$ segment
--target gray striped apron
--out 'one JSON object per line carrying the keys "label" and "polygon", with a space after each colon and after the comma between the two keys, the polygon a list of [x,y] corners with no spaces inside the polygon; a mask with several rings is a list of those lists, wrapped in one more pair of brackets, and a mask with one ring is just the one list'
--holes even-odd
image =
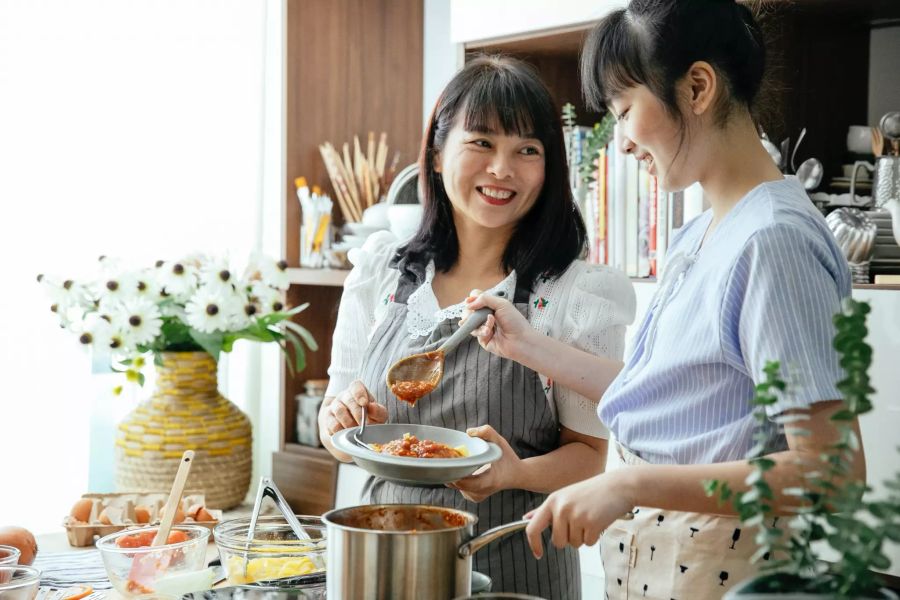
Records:
{"label": "gray striped apron", "polygon": [[[501,358],[482,349],[474,337],[465,341],[445,358],[444,374],[439,387],[412,406],[394,397],[387,388],[385,377],[388,367],[401,357],[434,350],[458,328],[456,318],[442,321],[429,336],[412,339],[406,325],[407,297],[423,283],[422,275],[414,277],[402,273],[394,295],[384,300],[388,305],[387,315],[371,338],[360,369],[360,378],[378,402],[388,407],[388,422],[433,425],[462,431],[470,427],[490,425],[506,439],[520,458],[543,455],[559,446],[559,424],[546,396],[537,373],[514,361]],[[523,534],[514,534],[488,545],[474,555],[474,569],[491,577],[494,591],[526,593],[550,599],[577,600],[582,596],[578,552],[570,547],[558,551],[549,542],[549,532],[544,533],[545,556],[539,561],[534,558]],[[441,486],[415,486],[402,484],[371,477],[366,486],[367,500],[373,503],[429,504],[468,511],[478,516],[476,533],[519,519],[544,501],[546,495],[518,489],[497,492],[480,503],[469,502],[457,490]],[[517,288],[514,300],[516,306],[526,317],[529,306],[529,290]]]}

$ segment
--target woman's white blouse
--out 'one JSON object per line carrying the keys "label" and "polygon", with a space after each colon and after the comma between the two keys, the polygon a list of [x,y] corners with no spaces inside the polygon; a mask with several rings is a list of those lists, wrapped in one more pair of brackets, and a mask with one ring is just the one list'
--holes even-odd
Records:
{"label": "woman's white blouse", "polygon": [[[635,297],[631,282],[620,271],[606,266],[576,261],[557,279],[538,280],[530,297],[529,321],[535,329],[563,342],[595,355],[619,360],[623,358],[625,329],[635,318]],[[388,231],[371,235],[363,247],[350,252],[349,258],[354,266],[345,282],[332,344],[331,364],[328,371],[330,379],[326,395],[335,397],[356,379],[371,337],[384,318],[398,284],[399,271],[388,266],[399,244]],[[587,398],[540,375],[548,401],[562,425],[579,433],[606,438],[609,434],[596,415],[599,398]],[[431,285],[435,270],[433,264],[428,266],[425,283],[408,297],[407,332],[412,337],[427,335],[443,320],[461,317],[464,302],[440,310]],[[513,298],[516,281],[514,272],[490,291],[506,290],[508,298]]]}

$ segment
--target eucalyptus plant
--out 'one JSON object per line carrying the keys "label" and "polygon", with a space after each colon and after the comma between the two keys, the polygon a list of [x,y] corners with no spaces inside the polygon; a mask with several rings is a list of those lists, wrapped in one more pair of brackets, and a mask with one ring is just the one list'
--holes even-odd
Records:
{"label": "eucalyptus plant", "polygon": [[[785,531],[778,527],[773,505],[774,493],[765,476],[776,463],[766,456],[765,407],[774,404],[781,395],[789,393],[789,387],[780,375],[781,365],[770,361],[764,368],[765,380],[756,386],[754,401],[758,424],[749,458],[752,469],[745,482],[748,490],[736,493],[724,482],[716,480],[705,482],[707,494],[718,495],[720,502],[732,501],[739,518],[745,525],[757,527],[755,561],[765,558],[755,592],[806,592],[840,598],[881,597],[876,595],[880,584],[872,569],[887,569],[891,562],[884,553],[885,541],[900,542],[900,472],[885,484],[889,494],[886,500],[866,501],[863,494],[871,489],[863,481],[853,480],[851,474],[854,455],[860,448],[860,441],[850,423],[873,408],[870,397],[874,392],[868,374],[872,358],[872,348],[866,343],[868,303],[846,299],[841,312],[834,316],[836,334],[833,342],[846,376],[836,385],[843,395],[843,407],[831,417],[838,433],[837,440],[820,455],[820,466],[804,473],[805,485],[783,490],[785,494],[799,497],[799,506]],[[836,562],[819,561],[812,543],[825,542],[841,555]],[[796,435],[808,433],[796,425],[804,415],[785,415],[775,419],[781,426],[792,427]]]}
{"label": "eucalyptus plant", "polygon": [[[601,150],[607,146],[614,137],[615,117],[608,111],[586,134],[584,147],[581,159],[576,165],[572,159],[575,153],[572,148],[568,148],[571,167],[576,168],[580,179],[586,186],[595,180],[596,170],[595,161]],[[567,103],[563,106],[562,117],[564,127],[567,132],[570,145],[574,142],[574,136],[570,135],[575,131],[577,117],[574,105]]]}

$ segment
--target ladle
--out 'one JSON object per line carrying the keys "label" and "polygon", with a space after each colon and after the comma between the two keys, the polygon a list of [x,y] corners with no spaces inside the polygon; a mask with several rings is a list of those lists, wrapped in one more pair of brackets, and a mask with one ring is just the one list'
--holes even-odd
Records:
{"label": "ladle", "polygon": [[[454,349],[476,329],[484,324],[493,310],[486,307],[473,312],[460,326],[459,329],[434,351],[416,354],[400,359],[391,366],[387,373],[387,386],[401,400],[414,404],[420,398],[434,390],[440,382],[443,372],[445,355]],[[505,292],[501,291],[495,295],[501,298],[505,297]]]}

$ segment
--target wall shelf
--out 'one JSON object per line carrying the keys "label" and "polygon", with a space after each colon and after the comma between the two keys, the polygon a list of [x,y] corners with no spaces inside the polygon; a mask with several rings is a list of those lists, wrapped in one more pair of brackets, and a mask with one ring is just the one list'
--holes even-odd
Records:
{"label": "wall shelf", "polygon": [[342,287],[346,278],[350,270],[326,269],[298,268],[287,268],[290,285],[331,286]]}

